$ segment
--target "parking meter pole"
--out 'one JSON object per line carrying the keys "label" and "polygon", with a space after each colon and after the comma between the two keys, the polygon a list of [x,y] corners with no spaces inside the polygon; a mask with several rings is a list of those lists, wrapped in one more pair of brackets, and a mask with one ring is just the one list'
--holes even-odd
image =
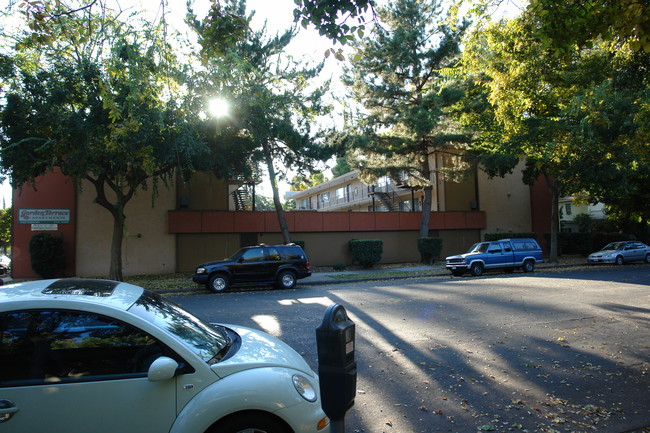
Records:
{"label": "parking meter pole", "polygon": [[325,413],[330,419],[330,432],[335,433],[344,433],[344,420],[347,410],[353,406],[356,392],[356,363],[354,358],[355,336],[355,325],[348,317],[345,308],[337,303],[327,308],[321,324],[316,330],[316,335],[319,364],[318,368],[322,407]]}
{"label": "parking meter pole", "polygon": [[344,419],[339,421],[331,421],[330,424],[330,433],[345,433],[345,423]]}

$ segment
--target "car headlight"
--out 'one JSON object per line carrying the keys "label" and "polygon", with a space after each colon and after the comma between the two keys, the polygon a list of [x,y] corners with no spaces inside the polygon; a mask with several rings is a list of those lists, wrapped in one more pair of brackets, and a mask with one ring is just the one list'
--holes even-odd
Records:
{"label": "car headlight", "polygon": [[201,267],[196,269],[196,274],[203,274],[207,272],[206,268]]}
{"label": "car headlight", "polygon": [[293,384],[296,390],[301,396],[301,397],[310,402],[315,402],[317,399],[317,393],[315,388],[309,380],[305,377],[297,374],[292,377]]}

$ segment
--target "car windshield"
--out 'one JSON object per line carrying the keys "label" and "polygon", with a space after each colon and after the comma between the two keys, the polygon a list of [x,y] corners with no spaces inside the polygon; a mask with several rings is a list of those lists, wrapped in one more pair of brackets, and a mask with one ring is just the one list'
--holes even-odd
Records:
{"label": "car windshield", "polygon": [[606,246],[601,249],[601,251],[614,250],[620,250],[624,249],[625,245],[625,242],[613,242],[606,245]]}
{"label": "car windshield", "polygon": [[477,243],[471,246],[469,250],[467,252],[469,253],[482,252],[482,253],[487,251],[489,244],[490,243],[484,242],[482,243]]}
{"label": "car windshield", "polygon": [[236,252],[231,256],[228,258],[226,259],[232,261],[237,261],[243,254],[246,250],[244,247]]}
{"label": "car windshield", "polygon": [[186,311],[176,304],[153,292],[145,291],[129,311],[143,318],[174,336],[199,357],[209,364],[213,364],[221,360],[228,350],[231,343],[227,333],[222,327],[206,324]]}

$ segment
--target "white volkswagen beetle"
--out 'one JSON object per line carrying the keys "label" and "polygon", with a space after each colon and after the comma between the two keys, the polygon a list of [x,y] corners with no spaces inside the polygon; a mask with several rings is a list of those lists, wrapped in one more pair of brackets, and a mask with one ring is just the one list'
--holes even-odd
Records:
{"label": "white volkswagen beetle", "polygon": [[4,432],[93,432],[210,433],[265,432],[270,433],[329,432],[329,422],[321,407],[318,378],[301,356],[283,342],[262,332],[242,327],[206,324],[161,296],[133,285],[107,280],[77,279],[37,281],[0,287],[0,429]]}

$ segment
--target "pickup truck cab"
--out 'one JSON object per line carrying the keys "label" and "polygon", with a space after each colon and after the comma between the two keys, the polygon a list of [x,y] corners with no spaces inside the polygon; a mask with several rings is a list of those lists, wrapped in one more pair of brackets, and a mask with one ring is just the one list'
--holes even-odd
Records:
{"label": "pickup truck cab", "polygon": [[480,276],[485,270],[494,269],[503,269],[510,272],[516,268],[520,268],[525,272],[533,272],[536,263],[543,263],[542,250],[538,243],[533,238],[520,238],[516,239],[502,239],[497,241],[476,243],[464,254],[446,257],[446,267],[455,276],[460,276],[469,271],[474,276]]}

